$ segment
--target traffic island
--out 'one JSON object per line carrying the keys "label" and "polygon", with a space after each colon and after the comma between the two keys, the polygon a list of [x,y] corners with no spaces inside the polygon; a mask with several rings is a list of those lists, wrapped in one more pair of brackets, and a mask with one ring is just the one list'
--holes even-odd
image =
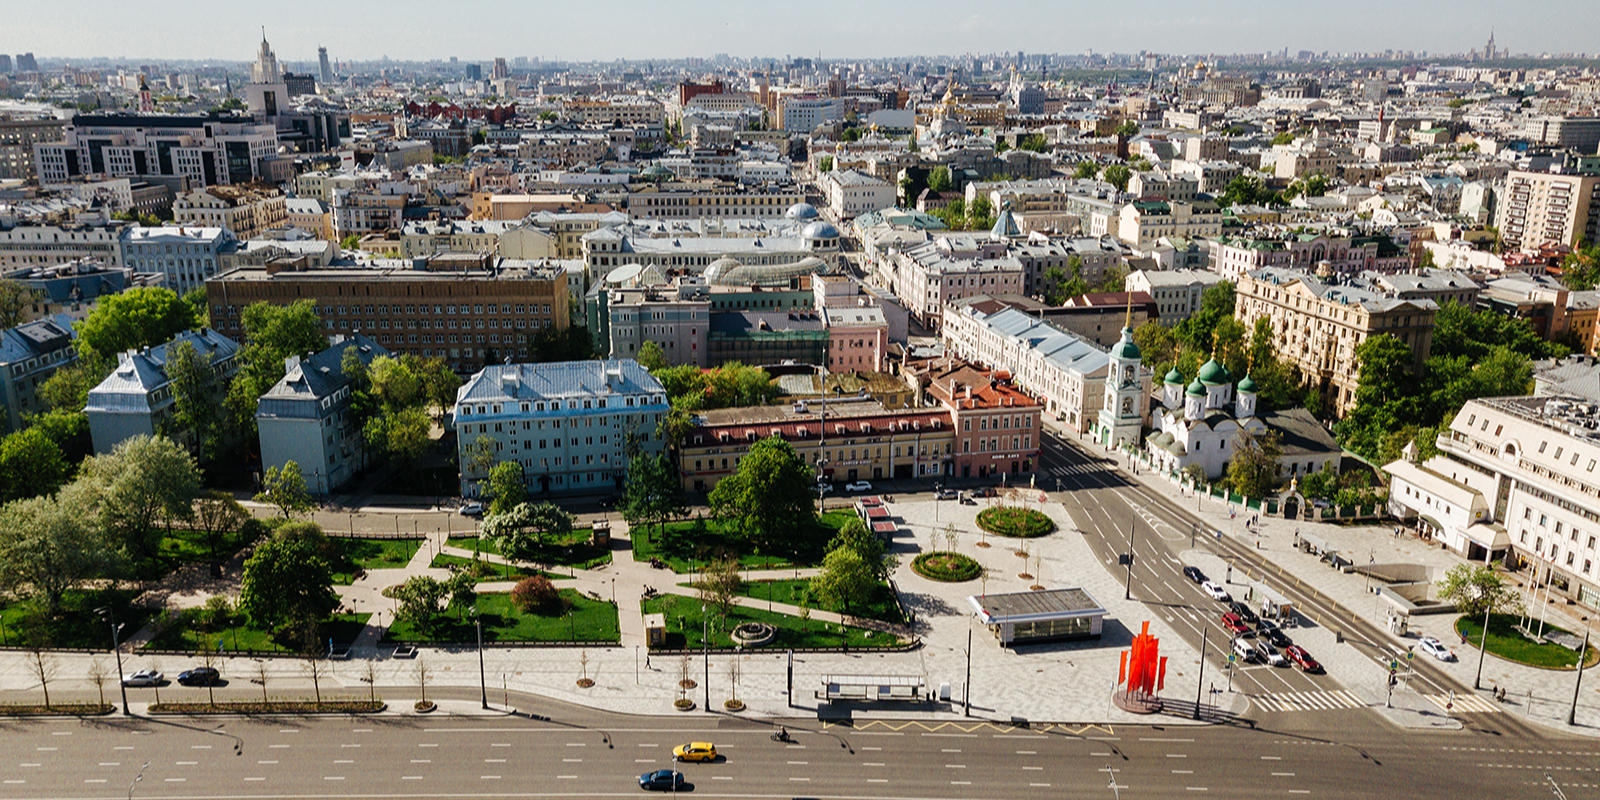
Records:
{"label": "traffic island", "polygon": [[[1584,638],[1557,626],[1545,623],[1541,630],[1537,619],[1530,619],[1526,631],[1518,625],[1525,618],[1508,614],[1492,614],[1485,648],[1488,653],[1511,662],[1542,669],[1557,670],[1570,670],[1576,666]],[[1476,650],[1482,641],[1483,627],[1481,618],[1475,615],[1459,617],[1455,624],[1457,634],[1466,638],[1465,645]],[[1585,654],[1583,667],[1588,668],[1600,661],[1600,654],[1592,641]]]}

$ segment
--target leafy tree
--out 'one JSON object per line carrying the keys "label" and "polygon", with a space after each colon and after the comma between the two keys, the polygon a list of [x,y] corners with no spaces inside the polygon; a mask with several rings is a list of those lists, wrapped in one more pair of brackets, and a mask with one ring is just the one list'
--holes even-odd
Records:
{"label": "leafy tree", "polygon": [[1218,204],[1223,207],[1230,207],[1236,205],[1280,205],[1284,202],[1279,195],[1267,188],[1258,176],[1251,174],[1246,174],[1233,179],[1225,188],[1218,200]]}
{"label": "leafy tree", "polygon": [[244,567],[238,608],[256,624],[273,631],[287,630],[300,634],[302,639],[339,606],[339,598],[333,587],[332,569],[323,554],[326,541],[320,528],[312,523],[295,523],[280,527],[270,538],[258,545]]}
{"label": "leafy tree", "polygon": [[982,229],[991,227],[993,223],[992,215],[993,211],[989,198],[985,195],[979,194],[967,207],[968,222],[972,229]]}
{"label": "leafy tree", "polygon": [[1220,321],[1234,316],[1235,302],[1234,284],[1230,281],[1222,281],[1206,288],[1202,296],[1201,309],[1175,327],[1174,335],[1187,349],[1202,353],[1209,352],[1214,344],[1213,334]]}
{"label": "leafy tree", "polygon": [[0,279],[0,329],[8,329],[24,323],[28,307],[37,301],[38,292],[16,281],[8,279]]}
{"label": "leafy tree", "polygon": [[369,367],[370,388],[386,409],[399,409],[412,407],[422,400],[423,388],[422,380],[404,360],[385,355],[374,358]]}
{"label": "leafy tree", "polygon": [[824,558],[821,572],[810,581],[811,590],[823,603],[840,606],[844,609],[843,614],[849,616],[853,609],[865,603],[876,589],[878,581],[871,566],[859,552],[849,547],[840,547],[828,552]]}
{"label": "leafy tree", "polygon": [[849,548],[860,555],[877,580],[886,580],[897,565],[897,558],[886,550],[882,539],[869,531],[865,523],[857,518],[851,518],[838,532],[828,546],[829,551],[841,548]]}
{"label": "leafy tree", "polygon": [[460,466],[463,471],[463,477],[473,479],[487,476],[496,463],[497,459],[495,447],[495,440],[490,437],[481,435],[467,444],[462,453]]}
{"label": "leafy tree", "polygon": [[313,502],[301,469],[297,462],[289,459],[281,468],[274,466],[267,467],[262,479],[262,491],[256,494],[254,498],[256,502],[266,503],[276,507],[286,520],[297,514],[304,513],[313,507]]}
{"label": "leafy tree", "polygon": [[1357,391],[1358,403],[1393,397],[1406,397],[1414,395],[1415,378],[1412,374],[1414,356],[1409,346],[1392,334],[1380,334],[1369,338],[1356,347],[1355,353],[1359,366],[1359,387]]}
{"label": "leafy tree", "polygon": [[1089,161],[1081,161],[1077,165],[1073,174],[1076,179],[1091,179],[1095,177],[1099,170],[1095,162]]}
{"label": "leafy tree", "polygon": [[0,590],[36,597],[51,616],[60,613],[64,593],[87,580],[115,576],[122,568],[125,558],[122,548],[110,540],[91,508],[89,493],[82,487],[74,487],[54,497],[39,497],[12,502],[0,508]]}
{"label": "leafy tree", "polygon": [[523,502],[505,513],[489,515],[482,525],[483,536],[493,540],[502,555],[515,561],[535,561],[553,540],[568,533],[574,524],[573,515],[548,502],[532,503]]}
{"label": "leafy tree", "polygon": [[1119,138],[1128,139],[1137,135],[1141,128],[1135,120],[1125,120],[1115,128],[1115,133]]}
{"label": "leafy tree", "polygon": [[79,480],[92,487],[99,500],[99,519],[134,553],[146,557],[155,556],[162,534],[156,524],[159,518],[188,520],[193,512],[192,503],[199,490],[199,471],[192,456],[169,439],[139,435],[120,442],[111,453],[89,457],[82,465]]}
{"label": "leafy tree", "polygon": [[115,358],[81,354],[78,359],[56,370],[39,389],[40,397],[53,408],[77,412],[83,411],[87,404],[87,394],[110,374],[117,363]]}
{"label": "leafy tree", "polygon": [[1178,342],[1172,330],[1155,320],[1148,320],[1133,331],[1134,342],[1140,349],[1143,363],[1156,370],[1156,376],[1159,380],[1171,369],[1178,353]]}
{"label": "leafy tree", "polygon": [[476,607],[478,596],[477,585],[479,579],[469,571],[460,571],[450,577],[444,584],[449,596],[447,607],[457,611],[459,616]]}
{"label": "leafy tree", "polygon": [[1247,373],[1257,385],[1258,405],[1261,411],[1277,410],[1294,407],[1301,396],[1299,372],[1294,366],[1283,362],[1277,356],[1276,341],[1269,321],[1264,318],[1258,318],[1250,334],[1248,345],[1249,356]]}
{"label": "leafy tree", "polygon": [[432,420],[422,408],[413,407],[390,411],[385,411],[381,417],[370,419],[363,429],[363,437],[368,447],[395,460],[408,463],[416,461],[424,454],[431,443]]}
{"label": "leafy tree", "polygon": [[1287,131],[1275,135],[1271,141],[1271,145],[1287,145],[1292,144],[1297,135],[1295,132]]}
{"label": "leafy tree", "polygon": [[665,456],[641,453],[631,458],[628,470],[628,479],[621,504],[621,510],[625,520],[632,526],[645,526],[652,522],[659,525],[669,518],[682,514],[685,506],[682,486],[672,465]]}
{"label": "leafy tree", "polygon": [[1418,257],[1416,265],[1418,269],[1432,269],[1436,267],[1432,249],[1424,249],[1420,256]]}
{"label": "leafy tree", "polygon": [[1590,291],[1600,284],[1600,246],[1581,246],[1563,258],[1561,265],[1561,280],[1571,291]]}
{"label": "leafy tree", "polygon": [[744,581],[740,572],[738,559],[734,557],[727,557],[714,562],[705,569],[694,582],[698,600],[714,608],[725,617],[731,612],[735,598],[743,587]]}
{"label": "leafy tree", "polygon": [[543,615],[552,615],[563,610],[563,603],[559,591],[548,577],[543,575],[535,575],[519,581],[511,591],[511,602],[524,613],[537,613]]}
{"label": "leafy tree", "polygon": [[291,355],[301,356],[319,352],[328,346],[321,320],[317,317],[313,300],[302,300],[286,306],[277,306],[262,302],[248,305],[241,316],[241,323],[247,339],[240,355],[241,368],[230,386],[225,405],[229,427],[248,442],[256,440],[255,414],[258,398],[286,374],[285,361]]}
{"label": "leafy tree", "polygon": [[1477,311],[1453,301],[1445,301],[1434,319],[1434,339],[1429,354],[1447,356],[1465,356],[1475,362],[1485,358],[1494,346],[1505,346],[1513,351],[1533,359],[1557,358],[1568,354],[1564,346],[1541,339],[1526,320],[1509,317],[1487,310]]}
{"label": "leafy tree", "polygon": [[414,361],[412,370],[421,380],[424,395],[428,403],[441,414],[448,410],[455,403],[457,390],[461,384],[461,379],[442,357],[434,357],[419,359],[408,354],[403,357]]}
{"label": "leafy tree", "polygon": [[949,191],[952,187],[951,175],[948,167],[941,165],[932,168],[929,172],[927,180],[928,188],[935,192],[941,193]]}
{"label": "leafy tree", "polygon": [[239,532],[252,518],[230,493],[219,490],[211,490],[202,494],[194,503],[194,523],[206,544],[214,570],[221,565],[220,548],[226,544],[229,537]]}
{"label": "leafy tree", "polygon": [[1509,587],[1499,573],[1487,566],[1468,564],[1457,564],[1447,571],[1438,584],[1438,593],[1440,598],[1454,603],[1458,613],[1472,617],[1478,617],[1487,613],[1502,612],[1515,612],[1522,604],[1520,596],[1513,588]]}
{"label": "leafy tree", "polygon": [[410,625],[421,634],[430,635],[436,631],[442,615],[444,603],[450,593],[446,584],[430,576],[419,575],[410,578],[391,592],[398,602],[397,619]]}
{"label": "leafy tree", "polygon": [[818,162],[818,173],[824,173],[833,171],[834,159],[832,156],[822,156]]}
{"label": "leafy tree", "polygon": [[708,497],[713,513],[746,540],[768,551],[802,542],[816,526],[816,517],[811,505],[812,470],[787,441],[775,436],[754,443],[741,460],[735,474],[719,481]]}
{"label": "leafy tree", "polygon": [[1116,164],[1106,168],[1103,173],[1103,180],[1115,186],[1119,192],[1126,192],[1131,176],[1131,171],[1126,165]]}
{"label": "leafy tree", "polygon": [[640,347],[637,359],[641,366],[652,372],[666,368],[668,363],[664,352],[658,343],[646,340]]}
{"label": "leafy tree", "polygon": [[120,293],[102,297],[95,304],[87,317],[76,325],[78,332],[77,347],[80,354],[95,354],[111,358],[120,352],[152,346],[171,340],[178,333],[196,327],[198,321],[191,307],[186,304],[171,290],[159,287],[137,287]]}
{"label": "leafy tree", "polygon": [[216,375],[210,364],[210,355],[198,352],[192,343],[186,341],[169,348],[166,368],[174,399],[173,425],[178,431],[192,432],[204,458],[212,458],[218,455],[222,442],[221,420],[218,410],[219,392]]}
{"label": "leafy tree", "polygon": [[204,286],[197,286],[180,297],[184,304],[189,307],[195,323],[199,327],[210,327],[210,310],[207,298],[207,293]]}
{"label": "leafy tree", "polygon": [[67,477],[67,467],[61,449],[44,430],[37,426],[6,435],[0,442],[0,503],[53,493]]}
{"label": "leafy tree", "polygon": [[1104,269],[1091,287],[1092,291],[1101,292],[1122,292],[1125,288],[1125,280],[1128,273],[1127,268],[1119,264],[1115,264]]}
{"label": "leafy tree", "polygon": [[489,474],[489,495],[492,499],[489,508],[489,514],[502,514],[524,502],[526,498],[526,488],[523,476],[523,469],[519,463],[507,460],[492,467]]}
{"label": "leafy tree", "polygon": [[1020,138],[1017,145],[1018,149],[1041,153],[1046,151],[1049,148],[1045,138],[1042,134],[1030,134]]}
{"label": "leafy tree", "polygon": [[1258,434],[1242,428],[1237,435],[1233,456],[1228,463],[1227,476],[1232,489],[1248,497],[1262,497],[1273,492],[1277,485],[1277,462],[1283,452],[1278,433],[1271,430]]}

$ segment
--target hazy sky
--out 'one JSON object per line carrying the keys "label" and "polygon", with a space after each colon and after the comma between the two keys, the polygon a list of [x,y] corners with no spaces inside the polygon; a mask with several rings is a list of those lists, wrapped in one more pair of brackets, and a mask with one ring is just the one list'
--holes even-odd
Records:
{"label": "hazy sky", "polygon": [[1517,52],[1600,52],[1600,17],[1594,0],[1337,0],[1313,3],[1302,0],[1147,0],[1140,2],[925,0],[921,2],[763,2],[759,0],[609,0],[553,3],[536,0],[378,0],[278,0],[268,3],[199,2],[195,0],[0,0],[0,53],[34,52],[41,57],[115,57],[249,60],[253,56],[263,24],[280,61],[313,61],[319,43],[337,60],[458,58],[468,60],[523,56],[568,60],[705,56],[804,56],[834,58],[1003,52],[1208,52],[1421,50],[1446,54],[1481,47],[1493,25],[1498,43]]}

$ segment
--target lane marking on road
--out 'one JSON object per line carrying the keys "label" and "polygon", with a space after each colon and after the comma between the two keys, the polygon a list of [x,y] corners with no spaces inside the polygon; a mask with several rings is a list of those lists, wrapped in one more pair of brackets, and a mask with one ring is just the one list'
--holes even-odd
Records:
{"label": "lane marking on road", "polygon": [[1186,758],[1188,754],[1179,754],[1169,753],[1164,755],[1168,758]]}
{"label": "lane marking on road", "polygon": [[8,779],[3,781],[5,785],[6,784],[24,784],[27,782],[25,780],[15,779]]}
{"label": "lane marking on road", "polygon": [[950,781],[951,785],[971,785],[971,781]]}
{"label": "lane marking on road", "polygon": [[511,743],[493,743],[489,746],[498,748],[507,747],[511,747]]}
{"label": "lane marking on road", "polygon": [[962,751],[959,749],[945,748],[940,751],[946,753],[958,753]]}
{"label": "lane marking on road", "polygon": [[584,760],[580,758],[564,758],[563,761],[565,763],[580,763]]}
{"label": "lane marking on road", "polygon": [[365,729],[359,728],[357,729],[352,729],[351,732],[354,733],[369,733],[373,732],[373,729],[367,728]]}
{"label": "lane marking on road", "polygon": [[85,779],[83,783],[106,783],[108,779]]}
{"label": "lane marking on road", "polygon": [[1022,769],[1032,771],[1040,771],[1044,769],[1042,766],[1023,766]]}
{"label": "lane marking on road", "polygon": [[649,747],[657,747],[661,746],[657,743],[642,743],[637,746],[642,748]]}
{"label": "lane marking on road", "polygon": [[332,763],[339,764],[351,764],[355,763],[354,760],[344,759],[336,760]]}
{"label": "lane marking on road", "polygon": [[1038,751],[1028,750],[1019,750],[1015,753],[1022,755],[1036,755]]}
{"label": "lane marking on road", "polygon": [[164,782],[186,782],[188,778],[166,778]]}
{"label": "lane marking on road", "polygon": [[280,729],[278,732],[281,734],[296,734],[301,731],[298,729]]}
{"label": "lane marking on road", "polygon": [[635,763],[656,763],[656,759],[635,759]]}
{"label": "lane marking on road", "polygon": [[247,782],[261,782],[267,779],[264,777],[245,777],[243,780]]}
{"label": "lane marking on road", "polygon": [[481,775],[479,779],[486,780],[498,780],[503,777],[499,775]]}
{"label": "lane marking on road", "polygon": [[1170,774],[1193,774],[1193,770],[1170,770]]}
{"label": "lane marking on road", "polygon": [[575,775],[557,775],[556,778],[559,779],[575,779],[579,776]]}
{"label": "lane marking on road", "polygon": [[132,746],[114,746],[113,749],[116,750],[131,750],[135,748]]}
{"label": "lane marking on road", "polygon": [[865,779],[867,783],[887,783],[889,779],[874,778]]}
{"label": "lane marking on road", "polygon": [[883,749],[880,747],[873,747],[867,746],[859,748],[864,751],[880,751]]}
{"label": "lane marking on road", "polygon": [[431,759],[411,759],[409,763],[431,763]]}
{"label": "lane marking on road", "polygon": [[864,762],[861,766],[872,767],[881,767],[885,766],[885,763],[881,762]]}
{"label": "lane marking on road", "polygon": [[1261,760],[1281,760],[1281,756],[1268,756],[1264,755],[1260,756]]}
{"label": "lane marking on road", "polygon": [[1195,740],[1191,738],[1157,738],[1153,737],[1149,738],[1141,737],[1137,741],[1146,742],[1188,743],[1193,743]]}
{"label": "lane marking on road", "polygon": [[275,765],[280,762],[277,760],[260,760],[257,765]]}
{"label": "lane marking on road", "polygon": [[[212,749],[212,745],[191,745],[191,749],[198,750],[207,750]],[[49,749],[55,749],[54,747]]]}
{"label": "lane marking on road", "polygon": [[809,782],[811,778],[807,777],[790,777],[789,780],[793,782]]}
{"label": "lane marking on road", "polygon": [[1052,785],[1048,783],[1030,783],[1029,786],[1031,787],[1044,788],[1048,788]]}
{"label": "lane marking on road", "polygon": [[725,780],[730,781],[734,779],[732,776],[712,776],[712,780]]}
{"label": "lane marking on road", "polygon": [[434,748],[439,747],[439,743],[418,743],[418,747],[427,748]]}
{"label": "lane marking on road", "polygon": [[[38,767],[42,766],[41,763],[22,763],[18,765],[21,767]],[[190,763],[195,763],[193,762],[187,762]]]}
{"label": "lane marking on road", "polygon": [[324,776],[324,781],[341,781],[345,779],[343,776]]}
{"label": "lane marking on road", "polygon": [[[347,743],[345,744],[341,744],[341,748],[359,748],[362,746],[360,744],[352,743]],[[211,746],[205,746],[207,750]]]}
{"label": "lane marking on road", "polygon": [[1202,791],[1200,792],[1208,791],[1208,787],[1185,787],[1189,791]]}
{"label": "lane marking on road", "polygon": [[72,735],[72,731],[57,731],[52,733],[53,736],[68,736]]}
{"label": "lane marking on road", "polygon": [[966,765],[963,764],[959,765],[946,764],[944,768],[959,769],[965,769]]}
{"label": "lane marking on road", "polygon": [[404,780],[422,780],[424,776],[402,776],[401,779]]}
{"label": "lane marking on road", "polygon": [[55,747],[37,747],[36,750],[39,751],[56,751],[59,749]]}
{"label": "lane marking on road", "polygon": [[1273,776],[1292,777],[1297,774],[1293,772],[1272,772],[1271,775]]}
{"label": "lane marking on road", "polygon": [[[174,763],[179,766],[188,765],[196,765],[199,763],[196,761],[178,761]],[[29,765],[23,765],[26,766],[31,766]],[[38,766],[36,765],[30,765],[33,766]]]}
{"label": "lane marking on road", "polygon": [[1292,789],[1287,791],[1292,794],[1310,794],[1310,790],[1300,789]]}
{"label": "lane marking on road", "polygon": [[582,742],[568,742],[565,746],[572,747],[582,747],[586,746],[586,743]]}
{"label": "lane marking on road", "polygon": [[98,766],[120,766],[122,762],[99,762]]}
{"label": "lane marking on road", "polygon": [[808,765],[809,762],[805,761],[788,761],[787,764],[790,765]]}
{"label": "lane marking on road", "polygon": [[507,759],[500,758],[502,759],[485,759],[485,763],[506,763]]}
{"label": "lane marking on road", "polygon": [[268,749],[285,749],[290,748],[293,746],[286,744],[270,744]]}
{"label": "lane marking on road", "polygon": [[1108,752],[1091,752],[1090,755],[1092,757],[1108,757],[1112,754]]}

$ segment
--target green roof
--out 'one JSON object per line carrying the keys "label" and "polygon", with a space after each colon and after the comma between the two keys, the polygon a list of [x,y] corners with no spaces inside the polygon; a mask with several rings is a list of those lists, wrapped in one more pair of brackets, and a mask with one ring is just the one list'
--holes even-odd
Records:
{"label": "green roof", "polygon": [[1206,388],[1198,378],[1190,383],[1186,390],[1186,394],[1192,396],[1198,396],[1202,397],[1206,395]]}
{"label": "green roof", "polygon": [[1197,376],[1197,380],[1208,385],[1220,385],[1232,383],[1231,373],[1223,366],[1213,358],[1202,366]]}
{"label": "green roof", "polygon": [[1237,391],[1243,393],[1256,393],[1257,389],[1256,385],[1251,376],[1247,374],[1245,378],[1237,385]]}
{"label": "green roof", "polygon": [[1175,366],[1167,374],[1164,379],[1164,383],[1169,384],[1176,384],[1181,385],[1184,383],[1182,375]]}

